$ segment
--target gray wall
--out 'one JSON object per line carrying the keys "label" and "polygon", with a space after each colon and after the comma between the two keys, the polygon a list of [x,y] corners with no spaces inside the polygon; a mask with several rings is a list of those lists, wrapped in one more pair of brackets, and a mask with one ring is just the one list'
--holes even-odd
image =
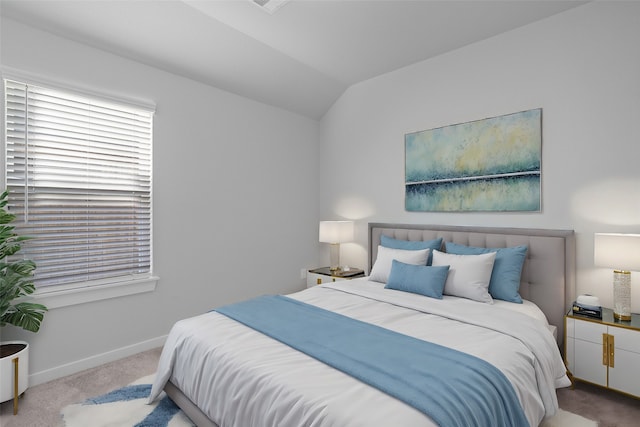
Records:
{"label": "gray wall", "polygon": [[[524,27],[350,87],[321,121],[320,161],[322,165],[332,164],[331,171],[320,176],[320,217],[356,218],[357,243],[343,245],[342,258],[350,265],[366,267],[366,225],[368,221],[576,229],[577,237],[577,292],[598,295],[604,305],[612,306],[612,270],[593,267],[593,233],[598,232],[640,232],[640,48],[640,2],[594,2]],[[418,213],[404,211],[404,137],[407,133],[531,109],[543,108],[542,213]],[[632,275],[633,311],[640,312],[640,272]]]}
{"label": "gray wall", "polygon": [[2,66],[38,74],[61,83],[118,96],[123,96],[155,103],[153,167],[154,171],[153,193],[154,267],[160,280],[154,292],[53,309],[48,313],[39,334],[26,333],[9,327],[2,330],[2,339],[23,338],[31,343],[31,385],[151,347],[161,345],[172,324],[178,319],[198,314],[223,304],[266,293],[284,293],[302,289],[306,283],[300,276],[301,267],[315,267],[317,258],[318,122],[243,98],[80,44],[51,35],[7,19],[2,19]]}

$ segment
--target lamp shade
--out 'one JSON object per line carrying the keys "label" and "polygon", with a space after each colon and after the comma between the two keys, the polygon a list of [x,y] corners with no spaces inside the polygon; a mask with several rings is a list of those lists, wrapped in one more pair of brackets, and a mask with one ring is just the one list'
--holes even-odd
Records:
{"label": "lamp shade", "polygon": [[596,233],[594,239],[594,265],[600,267],[607,267],[619,270],[632,271],[640,271],[640,234]]}
{"label": "lamp shade", "polygon": [[354,225],[353,221],[320,221],[319,232],[319,241],[327,243],[344,243],[353,241],[354,235]]}

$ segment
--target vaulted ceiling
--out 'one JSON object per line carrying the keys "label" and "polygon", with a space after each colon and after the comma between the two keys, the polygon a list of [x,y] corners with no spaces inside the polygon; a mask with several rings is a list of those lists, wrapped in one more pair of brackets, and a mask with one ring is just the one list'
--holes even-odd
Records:
{"label": "vaulted ceiling", "polygon": [[580,5],[586,1],[470,0],[411,0],[291,0],[273,13],[267,12],[250,0],[26,0],[0,0],[1,15],[110,52],[250,98],[316,119],[320,119],[342,93],[351,85],[531,23]]}

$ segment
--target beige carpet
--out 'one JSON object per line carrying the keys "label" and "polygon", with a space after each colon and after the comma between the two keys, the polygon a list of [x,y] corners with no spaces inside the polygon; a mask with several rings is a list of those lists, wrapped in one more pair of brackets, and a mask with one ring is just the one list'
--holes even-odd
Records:
{"label": "beige carpet", "polygon": [[588,384],[577,382],[574,388],[569,388],[559,389],[557,393],[560,407],[566,410],[597,421],[599,427],[636,427],[640,426],[640,399],[636,399],[616,392]]}
{"label": "beige carpet", "polygon": [[[30,388],[20,400],[20,410],[17,416],[12,416],[12,401],[0,404],[0,427],[63,427],[60,412],[64,407],[124,386],[155,372],[161,349],[158,348],[92,369]],[[561,409],[598,421],[598,427],[640,427],[640,400],[584,384],[578,383],[574,389],[562,389],[557,392]],[[543,427],[573,427],[565,417],[580,421],[579,427],[590,426],[584,420],[561,413],[555,418],[546,422]]]}
{"label": "beige carpet", "polygon": [[0,404],[0,427],[59,427],[63,425],[60,413],[61,409],[71,404],[80,402],[92,396],[97,396],[130,383],[144,376],[155,373],[161,350],[157,348],[117,361],[84,371],[27,389],[24,396],[20,400],[18,416],[12,416],[12,401]]}

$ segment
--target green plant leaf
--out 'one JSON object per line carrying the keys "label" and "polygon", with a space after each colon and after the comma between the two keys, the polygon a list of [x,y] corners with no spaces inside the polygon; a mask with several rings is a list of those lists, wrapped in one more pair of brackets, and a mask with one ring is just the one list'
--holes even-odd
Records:
{"label": "green plant leaf", "polygon": [[15,219],[15,215],[9,213],[5,211],[1,211],[0,214],[0,224],[7,224],[11,222]]}
{"label": "green plant leaf", "polygon": [[17,217],[5,210],[8,200],[8,191],[5,190],[0,197],[0,260],[4,260],[0,264],[0,327],[10,324],[32,332],[38,331],[47,309],[44,305],[23,300],[35,291],[35,287],[32,281],[32,274],[37,266],[32,260],[6,258],[17,253],[21,248],[21,243],[31,238],[27,236],[20,236],[14,232],[15,227],[9,224]]}
{"label": "green plant leaf", "polygon": [[[19,260],[6,265],[6,271],[14,273],[23,276],[30,276],[34,270],[35,270],[36,266],[34,262],[30,260]],[[1,271],[1,264],[0,269]]]}
{"label": "green plant leaf", "polygon": [[48,310],[43,305],[27,302],[23,302],[14,305],[11,309],[1,316],[0,321],[2,325],[11,324],[32,332],[37,332],[39,329],[44,316],[44,312]]}

